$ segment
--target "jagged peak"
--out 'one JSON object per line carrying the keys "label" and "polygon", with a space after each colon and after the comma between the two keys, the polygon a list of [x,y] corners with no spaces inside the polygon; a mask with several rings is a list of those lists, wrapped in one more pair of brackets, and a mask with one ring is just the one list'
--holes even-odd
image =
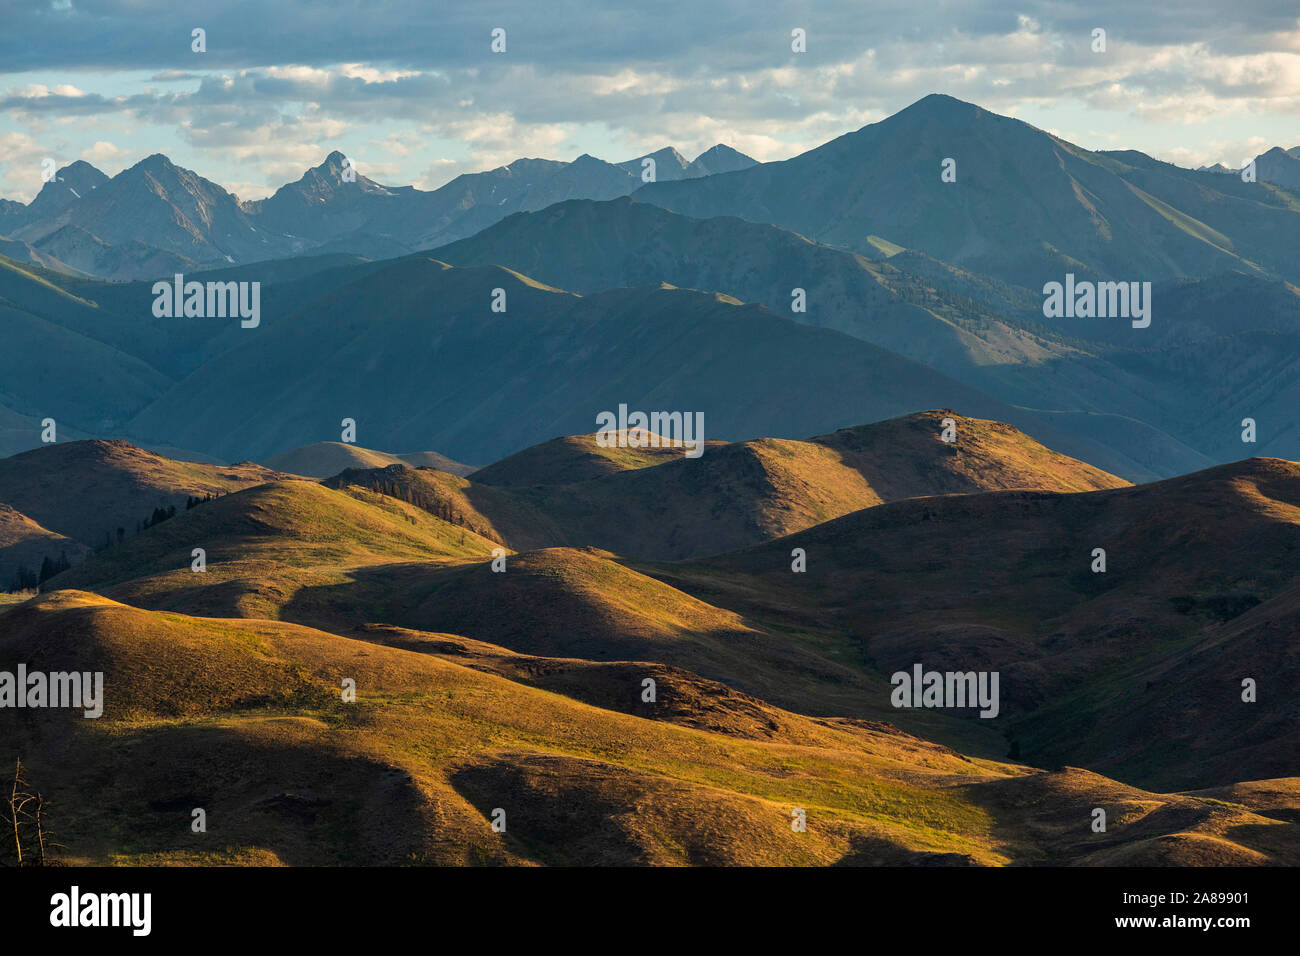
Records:
{"label": "jagged peak", "polygon": [[150,171],[179,168],[164,154],[160,153],[153,153],[133,165],[130,169],[141,169]]}

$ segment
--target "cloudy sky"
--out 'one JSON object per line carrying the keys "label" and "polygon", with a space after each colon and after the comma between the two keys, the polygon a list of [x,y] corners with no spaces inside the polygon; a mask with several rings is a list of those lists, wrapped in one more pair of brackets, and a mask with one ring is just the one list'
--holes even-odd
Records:
{"label": "cloudy sky", "polygon": [[[246,198],[259,198],[339,148],[379,182],[434,188],[460,173],[495,167],[522,156],[570,159],[584,152],[617,162],[672,144],[689,158],[720,141],[762,160],[783,159],[891,114],[930,92],[943,92],[1025,120],[1091,149],[1134,148],[1185,166],[1220,161],[1235,166],[1273,145],[1300,146],[1300,6],[1293,0],[1180,0],[1175,4],[1139,4],[1131,0],[919,3],[914,0],[823,0],[818,3],[753,0],[299,0],[0,0],[0,197],[28,200],[39,190],[41,159],[88,160],[111,175],[157,151]],[[791,30],[806,30],[806,53],[791,52]],[[505,29],[506,52],[491,52],[493,28]],[[192,29],[205,29],[207,52],[192,51]],[[1095,29],[1106,30],[1106,52],[1092,50]]]}

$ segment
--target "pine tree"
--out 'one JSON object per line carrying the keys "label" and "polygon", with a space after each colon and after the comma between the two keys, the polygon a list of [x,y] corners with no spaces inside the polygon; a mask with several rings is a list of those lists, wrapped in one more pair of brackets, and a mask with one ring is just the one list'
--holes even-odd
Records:
{"label": "pine tree", "polygon": [[10,590],[13,592],[19,592],[29,590],[37,587],[39,583],[37,574],[25,565],[20,565],[16,571],[12,580]]}

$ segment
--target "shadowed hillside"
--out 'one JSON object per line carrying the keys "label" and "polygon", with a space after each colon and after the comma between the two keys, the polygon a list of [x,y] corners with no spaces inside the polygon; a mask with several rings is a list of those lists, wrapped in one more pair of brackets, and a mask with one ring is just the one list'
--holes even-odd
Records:
{"label": "shadowed hillside", "polygon": [[45,528],[8,505],[0,503],[0,590],[21,586],[34,587],[43,564],[65,560],[72,564],[80,563],[92,551],[86,545]]}
{"label": "shadowed hillside", "polygon": [[0,460],[0,502],[11,505],[49,529],[95,547],[117,540],[116,529],[121,527],[126,535],[138,533],[137,525],[159,507],[184,509],[189,498],[223,494],[285,476],[253,463],[221,466],[179,461],[149,452],[123,441],[80,441],[47,445]]}
{"label": "shadowed hillside", "polygon": [[[128,427],[143,439],[157,436],[233,458],[263,458],[319,433],[324,408],[333,422],[351,416],[371,447],[429,447],[460,461],[492,461],[558,435],[589,434],[601,413],[619,408],[665,410],[704,414],[704,439],[795,438],[938,406],[1010,422],[1059,449],[1071,438],[1023,410],[1009,406],[912,360],[835,331],[808,328],[757,305],[742,304],[726,296],[655,286],[576,296],[499,267],[452,268],[435,260],[418,257],[389,262],[318,298],[305,298],[290,310],[266,314],[259,329],[237,331],[233,345],[135,416]],[[798,400],[767,382],[795,382]],[[493,301],[505,301],[506,312],[493,311]]]}
{"label": "shadowed hillside", "polygon": [[[524,486],[572,483],[624,471],[662,464],[685,455],[685,449],[671,447],[664,438],[644,430],[630,429],[621,432],[615,431],[615,440],[603,446],[597,441],[597,434],[563,436],[525,449],[474,472],[474,482],[478,484],[505,486]],[[726,442],[705,441],[706,454]],[[629,433],[638,444],[633,448],[628,440]]]}
{"label": "shadowed hillside", "polygon": [[432,451],[403,454],[390,454],[339,442],[320,442],[271,456],[263,461],[266,467],[280,472],[316,478],[327,478],[347,469],[360,468],[381,468],[393,464],[405,464],[415,467],[427,467],[458,475],[465,475],[474,471],[474,467],[461,464]]}
{"label": "shadowed hillside", "polygon": [[[431,253],[458,266],[500,264],[581,293],[658,282],[725,293],[811,326],[834,329],[914,359],[1013,405],[1028,407],[1069,434],[1071,444],[1048,443],[1138,481],[1170,476],[1241,457],[1240,431],[1227,426],[1247,415],[1270,422],[1258,453],[1300,458],[1300,444],[1287,411],[1297,403],[1291,362],[1300,328],[1300,295],[1293,284],[1263,274],[1232,271],[1190,280],[1182,274],[1154,286],[1161,320],[1139,333],[1123,322],[1044,319],[1040,291],[1046,272],[1024,289],[936,259],[918,249],[878,251],[874,245],[851,251],[769,225],[725,215],[697,220],[645,202],[622,199],[604,203],[577,201],[516,217]],[[804,312],[791,308],[794,288],[805,290]]]}
{"label": "shadowed hillside", "polygon": [[[1205,786],[1230,764],[1240,780],[1285,772],[1292,747],[1282,712],[1240,702],[1240,676],[1253,676],[1275,696],[1286,686],[1295,661],[1285,648],[1286,599],[1300,555],[1300,465],[1273,459],[1254,459],[1159,483],[1076,495],[1011,492],[913,499],[864,510],[747,551],[653,572],[672,584],[717,606],[842,628],[862,638],[866,655],[885,673],[918,663],[942,670],[1000,670],[1003,704],[998,723],[1027,759],[1076,758],[1086,752],[1121,766],[1134,780]],[[1190,707],[1202,716],[1169,739],[1149,734],[1154,721],[1184,719]],[[1242,631],[1239,655],[1225,655],[1211,668],[1213,653],[1199,648],[1221,646],[1239,618]],[[791,574],[789,554],[796,546],[807,551],[807,573]],[[1106,571],[1094,573],[1095,548],[1105,549]],[[1189,734],[1198,741],[1190,750],[1167,742]]]}

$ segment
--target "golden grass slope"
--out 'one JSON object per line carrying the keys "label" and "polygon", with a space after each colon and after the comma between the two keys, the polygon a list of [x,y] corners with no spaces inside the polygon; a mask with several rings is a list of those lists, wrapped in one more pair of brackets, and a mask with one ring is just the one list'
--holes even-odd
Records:
{"label": "golden grass slope", "polygon": [[[182,607],[198,613],[271,617],[300,588],[317,581],[338,581],[341,569],[394,562],[481,559],[490,555],[496,544],[391,497],[357,488],[342,493],[309,481],[275,481],[202,504],[94,556],[91,560],[59,576],[57,585],[104,591],[150,607]],[[207,571],[198,573],[193,570],[193,549],[204,548]]]}
{"label": "golden grass slope", "polygon": [[[684,458],[679,448],[599,448],[592,435],[559,439],[518,454],[478,472],[466,483],[452,483],[427,470],[405,474],[393,467],[377,473],[350,471],[333,478],[332,486],[355,483],[393,494],[519,550],[556,545],[596,547],[643,560],[676,560],[730,551],[799,531],[857,510],[900,498],[1014,488],[1072,492],[1125,486],[1128,482],[1046,448],[1009,425],[963,417],[941,409],[839,432],[806,441],[764,439],[709,446],[699,459]],[[954,418],[958,439],[951,444],[941,440],[943,418]]]}
{"label": "golden grass slope", "polygon": [[[0,661],[106,673],[106,715],[96,722],[58,711],[0,711],[0,760],[20,756],[68,813],[60,839],[90,862],[643,864],[1296,864],[1297,786],[1286,757],[1293,736],[1273,682],[1293,683],[1294,558],[1300,536],[1300,465],[1263,458],[1137,489],[1043,449],[1009,428],[959,418],[957,450],[938,440],[939,411],[803,442],[755,440],[561,485],[500,486],[406,465],[346,472],[329,481],[274,480],[197,505],[58,576],[48,594],[0,609]],[[512,553],[521,541],[594,532],[580,511],[607,498],[610,523],[641,509],[673,546],[698,546],[693,521],[715,534],[746,529],[764,539],[858,497],[902,494],[914,486],[947,489],[940,495],[881,503],[739,552],[685,564],[635,563],[594,547],[553,546]],[[917,660],[936,668],[1003,670],[1003,715],[993,722],[891,707],[886,673]],[[1238,663],[1260,673],[1270,706],[1242,716],[1212,703]],[[1009,736],[1041,767],[1084,755],[1093,771],[1039,771],[1006,760]],[[975,479],[1012,487],[1033,475],[1055,489],[952,493]],[[1093,541],[1110,549],[1108,577],[1086,573]],[[1041,706],[1068,685],[1079,694],[1064,711]],[[790,548],[808,550],[808,572],[790,573]],[[188,829],[193,807],[208,810],[208,835]],[[1092,833],[1091,810],[1108,808],[1108,832]],[[1143,790],[1097,774],[1109,762]],[[793,809],[808,811],[808,833],[790,829]],[[358,702],[339,698],[344,678],[357,680]],[[190,570],[194,547],[206,549],[207,571]],[[489,826],[497,807],[508,813],[505,835]],[[1232,602],[1243,594],[1262,603],[1243,615]],[[507,571],[493,571],[492,550],[503,549]],[[1176,722],[1198,707],[1194,729]]]}
{"label": "golden grass slope", "polygon": [[508,488],[480,484],[475,480],[430,468],[412,468],[402,463],[377,469],[347,469],[323,481],[324,486],[336,489],[363,488],[409,503],[440,518],[488,539],[518,550],[550,546],[562,541],[566,534],[544,511],[542,505]]}
{"label": "golden grass slope", "polygon": [[[1099,853],[1126,852],[1144,861],[1181,862],[1295,863],[1294,826],[1207,798],[1144,793],[1091,774],[1037,774],[1023,767],[968,758],[884,726],[779,715],[785,728],[759,741],[609,710],[456,664],[433,654],[362,641],[282,622],[202,619],[139,610],[84,592],[61,590],[0,613],[0,654],[48,670],[92,667],[105,671],[105,716],[96,722],[62,711],[0,711],[0,760],[21,754],[30,776],[59,807],[59,833],[70,861],[100,863],[414,863],[811,865],[882,863],[988,864],[1095,861]],[[1104,801],[1117,809],[1104,841],[1089,838],[1090,808]],[[207,833],[191,831],[191,810],[206,810]],[[356,680],[356,703],[340,699],[344,677]],[[506,811],[506,833],[494,833],[490,824],[497,807]],[[791,829],[794,809],[807,812],[807,833]]]}
{"label": "golden grass slope", "polygon": [[[938,409],[839,431],[810,440],[839,454],[843,465],[864,475],[883,501],[922,496],[1018,489],[1063,492],[1081,492],[1129,486],[1128,482],[1084,462],[1051,450],[1007,423],[965,417],[947,409]],[[953,441],[946,442],[941,439],[945,418],[953,420]]]}
{"label": "golden grass slope", "polygon": [[[619,563],[612,554],[592,549],[553,548],[505,556],[506,571],[493,572],[492,551],[500,545],[393,496],[350,485],[338,490],[307,481],[273,482],[200,505],[58,576],[47,586],[93,590],[138,607],[197,615],[285,620],[350,634],[375,623],[463,636],[522,654],[601,661],[636,660],[685,669],[744,693],[807,713],[877,719],[889,716],[887,684],[863,660],[853,640],[810,624],[775,629],[714,606]],[[1005,754],[1005,742],[985,726],[929,712],[904,716],[904,726],[991,756]],[[194,547],[206,549],[206,572],[192,571]],[[421,471],[458,483],[465,479]]]}

